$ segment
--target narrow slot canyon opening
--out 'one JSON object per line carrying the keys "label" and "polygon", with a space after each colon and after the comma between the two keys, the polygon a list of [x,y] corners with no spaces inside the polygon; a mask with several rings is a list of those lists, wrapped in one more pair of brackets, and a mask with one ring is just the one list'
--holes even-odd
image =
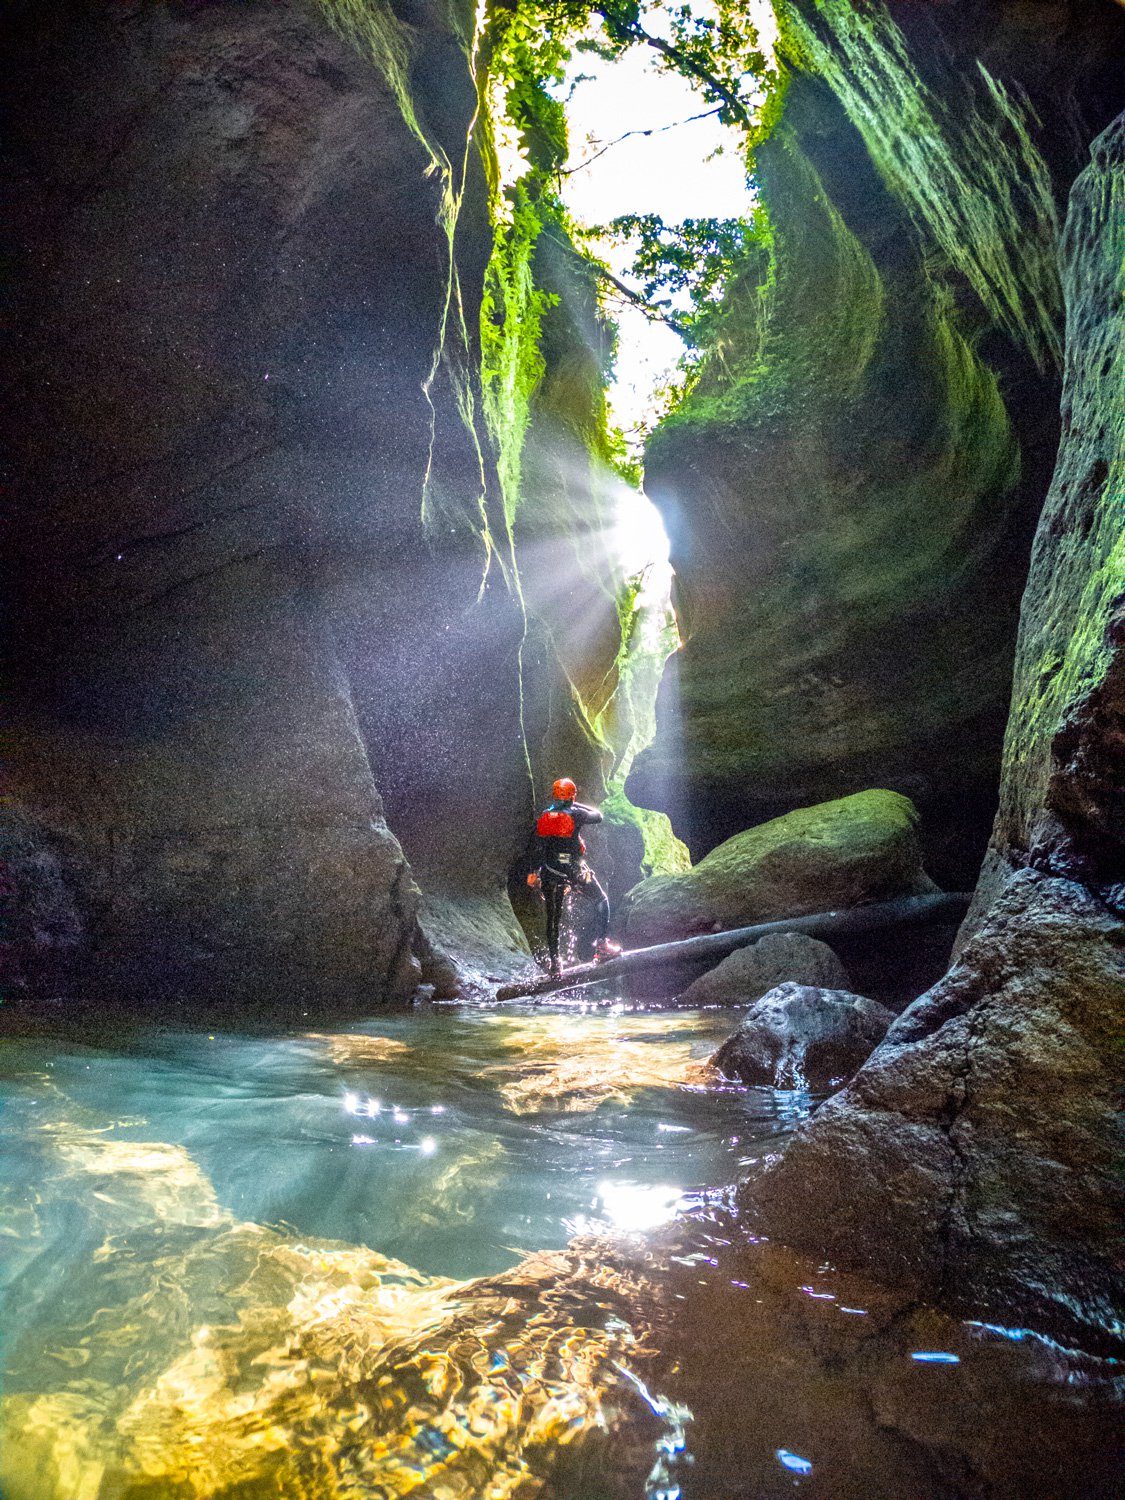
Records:
{"label": "narrow slot canyon opening", "polygon": [[11,110],[0,161],[11,225],[4,638],[12,660],[0,819],[0,1490],[5,1500],[343,1500],[781,1500],[1116,1500],[1120,1324],[1119,1023],[1125,941],[1122,183],[1125,179],[1124,9],[1101,0],[861,0],[145,0],[11,0],[4,63]]}

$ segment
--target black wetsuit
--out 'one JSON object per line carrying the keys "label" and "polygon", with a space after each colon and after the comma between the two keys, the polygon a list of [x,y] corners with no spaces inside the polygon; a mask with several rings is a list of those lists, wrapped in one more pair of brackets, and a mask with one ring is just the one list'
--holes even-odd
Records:
{"label": "black wetsuit", "polygon": [[546,906],[547,943],[552,964],[558,961],[559,927],[564,900],[568,889],[574,889],[587,900],[597,903],[595,942],[608,936],[610,909],[606,893],[584,861],[585,846],[580,831],[583,826],[602,822],[601,811],[576,802],[555,800],[540,814],[536,828],[540,877]]}

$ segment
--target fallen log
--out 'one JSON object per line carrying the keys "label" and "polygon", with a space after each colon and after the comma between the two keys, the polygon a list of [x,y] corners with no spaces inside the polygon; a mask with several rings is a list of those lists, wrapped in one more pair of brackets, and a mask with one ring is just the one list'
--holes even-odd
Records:
{"label": "fallen log", "polygon": [[734,951],[773,933],[800,933],[822,939],[856,936],[896,927],[928,925],[935,922],[961,920],[968,908],[972,893],[944,893],[906,898],[854,908],[780,919],[628,951],[611,960],[577,966],[556,977],[548,975],[499,987],[494,998],[498,1001],[509,1001],[639,974],[668,965],[696,964],[711,967]]}

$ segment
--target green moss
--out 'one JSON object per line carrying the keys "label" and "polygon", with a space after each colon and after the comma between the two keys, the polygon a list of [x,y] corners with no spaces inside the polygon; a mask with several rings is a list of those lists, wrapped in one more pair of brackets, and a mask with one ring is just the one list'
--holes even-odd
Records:
{"label": "green moss", "polygon": [[639,834],[643,847],[641,866],[642,879],[656,875],[678,875],[687,873],[691,868],[690,855],[686,846],[675,834],[667,814],[637,807],[629,801],[621,785],[616,783],[611,786],[603,803],[604,817],[612,824],[631,827]]}
{"label": "green moss", "polygon": [[481,371],[485,416],[495,445],[506,519],[510,529],[520,503],[522,458],[533,396],[547,368],[539,346],[543,315],[555,299],[536,285],[533,267],[534,248],[544,224],[523,182],[509,190],[510,218],[498,218],[493,231],[493,247],[485,277],[480,319]]}
{"label": "green moss", "polygon": [[775,0],[782,21],[782,43],[793,65],[821,74],[839,98],[888,188],[906,207],[919,231],[970,284],[996,323],[1026,347],[1040,365],[1061,360],[1061,293],[1057,269],[1058,220],[1048,170],[1032,139],[1028,112],[981,63],[972,102],[953,115],[930,91],[912,64],[902,34],[881,0],[859,7],[850,0],[815,0],[817,22],[807,20],[794,0]]}
{"label": "green moss", "polygon": [[[1031,835],[1030,819],[1050,798],[1050,780],[1062,769],[1054,759],[1061,726],[1091,718],[1102,724],[1104,744],[1111,746],[1121,651],[1110,626],[1125,594],[1125,182],[1116,164],[1090,166],[1071,194],[1071,222],[1082,226],[1081,234],[1069,233],[1065,268],[1072,329],[1062,405],[1068,416],[1052,484],[1042,514],[1023,611],[1004,755],[1004,795],[998,832],[1007,821],[1007,840],[1025,847]],[[1082,816],[1096,824],[1096,777],[1088,772]],[[1103,704],[1091,714],[1091,705],[1101,696]]]}
{"label": "green moss", "polygon": [[936,889],[922,869],[917,833],[918,815],[911,801],[894,792],[877,789],[800,809],[746,830],[714,848],[689,871],[636,886],[627,897],[627,932],[630,942],[640,945],[773,918],[850,907],[907,895],[927,894]]}
{"label": "green moss", "polygon": [[427,152],[433,165],[439,170],[449,165],[444,152],[432,142],[418,119],[411,87],[412,41],[409,29],[383,0],[317,0],[333,28],[372,61],[388,85],[398,104],[403,118],[411,132]]}
{"label": "green moss", "polygon": [[623,787],[637,756],[652,743],[656,733],[655,698],[666,660],[679,643],[674,617],[668,607],[645,602],[642,593],[643,575],[627,579],[620,589],[617,602],[621,642],[616,664],[616,690],[610,704],[597,720],[597,728],[613,751],[612,771],[607,781],[608,795],[604,806],[606,817],[613,823],[634,828],[640,834],[643,850],[641,865],[643,875],[682,873],[692,868],[688,848],[675,834],[667,815],[633,805]]}
{"label": "green moss", "polygon": [[[759,210],[759,227],[752,252],[730,278],[726,294],[707,331],[706,350],[690,388],[662,426],[672,429],[683,425],[736,426],[786,413],[807,411],[812,403],[840,403],[860,390],[885,323],[886,291],[871,256],[843,220],[791,132],[783,126],[776,132],[772,150],[785,152],[785,201],[799,199],[802,210],[799,218],[781,213],[776,228],[766,200]],[[788,274],[792,266],[810,258],[810,249],[816,258],[816,285]],[[815,324],[815,338],[802,337],[809,323]],[[816,296],[815,314],[811,317],[808,297]]]}
{"label": "green moss", "polygon": [[[1020,473],[1018,448],[995,376],[975,353],[936,260],[900,254],[910,223],[864,161],[861,143],[844,127],[855,160],[835,153],[836,104],[808,84],[801,84],[802,131],[825,144],[825,171],[835,173],[831,190],[784,123],[758,154],[761,192],[771,227],[762,266],[749,265],[730,285],[696,383],[649,441],[648,462],[691,515],[692,547],[679,564],[677,602],[687,644],[679,683],[686,752],[699,779],[727,789],[766,787],[780,800],[799,774],[811,788],[833,788],[822,767],[861,761],[986,711],[994,695],[1004,617],[988,610],[981,570],[964,539],[987,556],[1010,521],[1006,502]],[[860,237],[874,221],[883,235],[896,218],[906,232],[891,255]],[[980,607],[953,604],[971,589],[982,592]]]}

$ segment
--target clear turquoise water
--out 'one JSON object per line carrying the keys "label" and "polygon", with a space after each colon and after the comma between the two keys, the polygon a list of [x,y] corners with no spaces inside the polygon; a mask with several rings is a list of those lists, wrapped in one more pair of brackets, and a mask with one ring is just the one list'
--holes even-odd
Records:
{"label": "clear turquoise water", "polygon": [[[49,1176],[60,1130],[106,1132],[115,1141],[159,1141],[184,1148],[211,1184],[222,1207],[240,1219],[370,1246],[436,1276],[473,1277],[505,1269],[530,1250],[562,1247],[576,1230],[658,1223],[705,1190],[734,1180],[743,1164],[789,1128],[807,1101],[767,1090],[632,1086],[637,1049],[706,1057],[731,1030],[730,1015],[667,1012],[643,1018],[616,1011],[439,1008],[367,1023],[331,1038],[317,1034],[281,1037],[139,1029],[91,1045],[61,1044],[51,1039],[8,1042],[2,1052],[5,1191],[27,1197]],[[583,1071],[551,1072],[572,1047],[575,1027],[606,1062],[585,1091]],[[527,1113],[509,1107],[501,1090],[538,1069],[543,1069],[543,1095]],[[380,1038],[403,1048],[373,1060],[364,1045]],[[612,1048],[622,1040],[632,1049],[615,1069]],[[49,1217],[39,1223],[39,1236],[53,1241]],[[33,1238],[14,1256],[39,1254]]]}
{"label": "clear turquoise water", "polygon": [[[70,1039],[31,1034],[0,1043],[0,1301],[5,1399],[0,1405],[0,1491],[7,1500],[158,1500],[376,1497],[720,1500],[801,1493],[830,1500],[1037,1495],[1087,1500],[1114,1492],[1107,1451],[1113,1368],[1028,1336],[967,1325],[744,1236],[724,1188],[754,1173],[813,1104],[808,1096],[719,1085],[698,1066],[733,1027],[731,1012],[639,1012],[561,1005],[555,1007],[433,1008],[338,1030],[280,1036],[135,1027]],[[1018,1456],[1009,1441],[1013,1421],[1031,1424]]]}

